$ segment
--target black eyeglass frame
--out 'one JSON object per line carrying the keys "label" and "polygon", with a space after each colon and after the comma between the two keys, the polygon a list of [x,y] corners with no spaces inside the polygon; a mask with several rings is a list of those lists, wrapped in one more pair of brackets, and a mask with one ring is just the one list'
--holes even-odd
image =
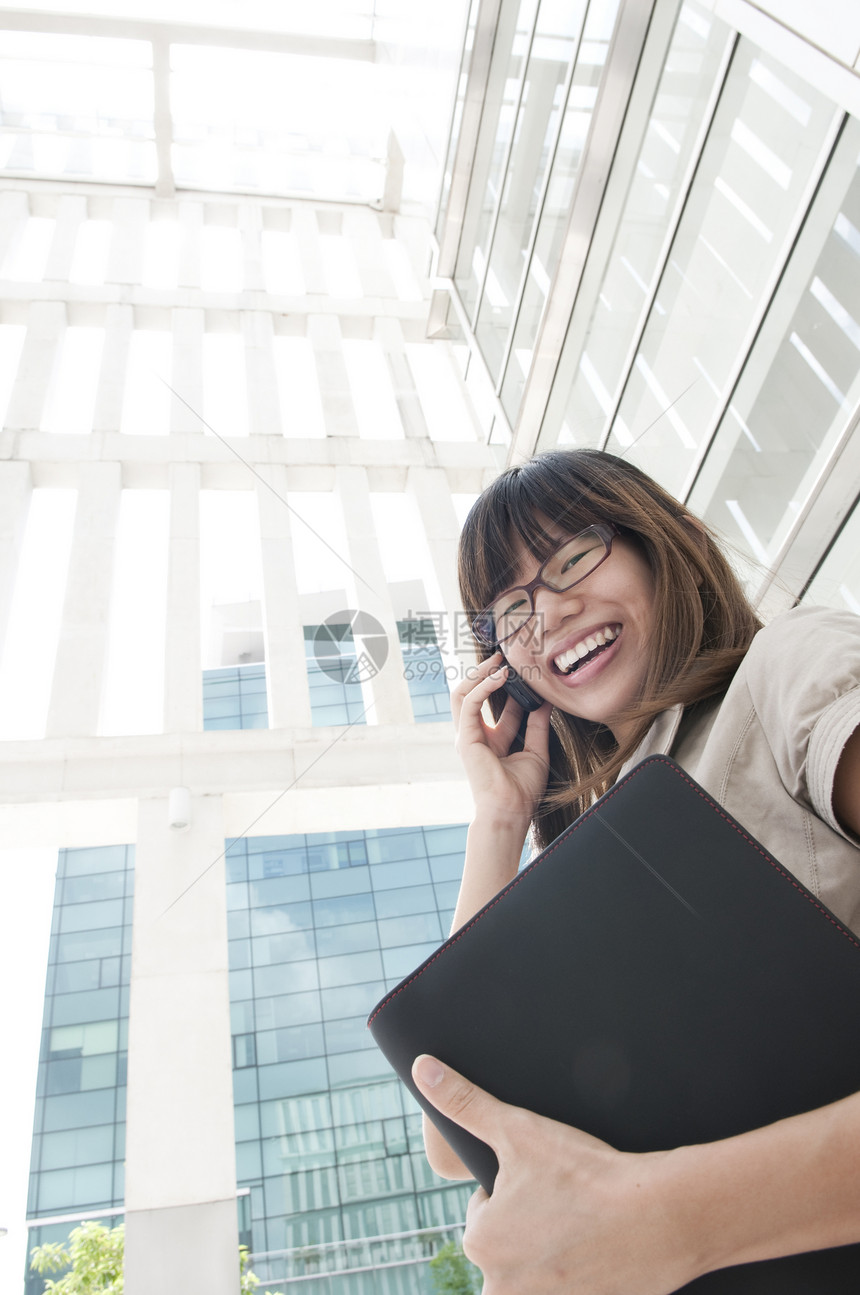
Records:
{"label": "black eyeglass frame", "polygon": [[[588,578],[610,556],[613,538],[619,534],[619,528],[611,523],[596,522],[571,537],[570,535],[554,549],[541,565],[534,579],[524,585],[515,585],[497,595],[492,604],[472,619],[471,628],[474,636],[483,646],[496,647],[514,637],[528,624],[535,614],[534,591],[539,587],[547,588],[554,592],[565,592]],[[605,551],[594,566],[568,584],[560,587],[546,582],[543,578],[546,568],[565,546],[589,532],[595,532],[604,543]],[[481,627],[482,622],[492,624],[492,609],[500,599],[516,592],[522,592],[528,597],[530,609],[529,615],[515,630],[501,638],[483,631]]]}

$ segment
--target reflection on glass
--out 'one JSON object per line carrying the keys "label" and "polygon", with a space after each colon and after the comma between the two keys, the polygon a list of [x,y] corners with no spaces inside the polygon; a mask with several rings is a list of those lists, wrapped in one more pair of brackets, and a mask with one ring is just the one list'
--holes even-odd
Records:
{"label": "reflection on glass", "polygon": [[813,578],[803,599],[806,603],[831,606],[848,610],[860,615],[860,503],[854,508],[835,542]]}
{"label": "reflection on glass", "polygon": [[520,0],[518,8],[513,2],[503,3],[495,36],[493,58],[483,107],[481,124],[473,167],[454,280],[470,316],[474,310],[485,274],[495,211],[501,195],[509,149],[513,135],[524,70],[539,0]]}
{"label": "reflection on glass", "polygon": [[512,324],[525,260],[559,126],[570,68],[576,55],[585,9],[583,0],[560,11],[556,0],[542,0],[527,66],[502,195],[476,328],[476,337],[494,378],[499,379],[506,338]]}
{"label": "reflection on glass", "polygon": [[648,429],[634,453],[645,457],[651,472],[670,490],[680,494],[702,441],[723,398],[748,330],[754,327],[806,202],[806,196],[823,163],[823,152],[836,115],[833,104],[748,42],[739,41],[697,173],[613,427],[609,448],[623,453]]}
{"label": "reflection on glass", "polygon": [[523,286],[515,334],[501,392],[501,399],[510,420],[515,422],[526,378],[532,364],[534,344],[552,281],[560,260],[577,177],[618,8],[617,0],[605,0],[600,4],[590,3],[581,43],[576,53],[576,61],[534,244],[528,259],[528,269]]}
{"label": "reflection on glass", "polygon": [[459,74],[455,101],[444,170],[442,178],[435,231],[437,239],[441,240],[457,154],[469,76],[478,15],[480,7],[480,0],[472,0],[471,4]]}
{"label": "reflection on glass", "polygon": [[831,161],[779,289],[773,301],[691,495],[691,506],[760,561],[769,564],[775,559],[827,459],[842,436],[860,396],[860,122],[851,119]]}
{"label": "reflection on glass", "polygon": [[[687,0],[678,17],[600,289],[586,330],[584,350],[580,333],[570,335],[563,353],[542,436],[542,444],[573,443],[597,444],[617,401],[633,342],[658,274],[663,246],[676,214],[724,52],[732,35],[727,26],[709,16],[695,0]],[[553,221],[543,221],[514,343],[513,359],[502,394],[510,417],[514,417],[532,356],[532,349],[549,281],[556,267],[564,230],[560,208]]]}

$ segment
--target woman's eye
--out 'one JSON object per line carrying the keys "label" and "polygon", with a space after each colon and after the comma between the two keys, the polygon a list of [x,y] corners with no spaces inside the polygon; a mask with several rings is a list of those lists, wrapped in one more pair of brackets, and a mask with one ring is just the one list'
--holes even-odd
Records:
{"label": "woman's eye", "polygon": [[514,615],[527,605],[528,599],[522,598],[499,608],[497,619],[501,620]]}
{"label": "woman's eye", "polygon": [[567,557],[562,566],[562,573],[567,571],[573,567],[579,562],[593,552],[596,546],[581,550]]}

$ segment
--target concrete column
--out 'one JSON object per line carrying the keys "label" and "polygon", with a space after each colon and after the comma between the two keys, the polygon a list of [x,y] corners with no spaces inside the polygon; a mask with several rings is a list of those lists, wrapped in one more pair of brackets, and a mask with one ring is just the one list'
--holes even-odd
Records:
{"label": "concrete column", "polygon": [[81,225],[87,218],[87,199],[82,196],[62,195],[58,202],[55,230],[46,264],[44,277],[46,281],[68,281],[73,261],[76,243]]}
{"label": "concrete column", "polygon": [[203,722],[202,701],[200,599],[200,556],[199,511],[200,465],[175,463],[168,467],[171,497],[167,603],[167,628],[165,650],[165,733],[201,731]]}
{"label": "concrete column", "polygon": [[315,294],[324,296],[328,294],[319,240],[318,226],[314,210],[297,205],[292,209],[291,229],[297,241],[306,294],[311,295]]}
{"label": "concrete column", "polygon": [[300,605],[292,548],[289,511],[285,502],[287,489],[287,469],[281,465],[269,465],[260,469],[276,493],[257,482],[256,486],[260,524],[264,599],[264,630],[266,646],[266,676],[271,727],[311,727],[312,721]]}
{"label": "concrete column", "polygon": [[114,214],[113,229],[106,278],[109,283],[140,284],[143,262],[146,230],[150,217],[150,205],[147,198],[114,198],[113,210]]}
{"label": "concrete column", "polygon": [[126,305],[111,304],[106,307],[105,322],[105,338],[93,419],[93,432],[118,432],[121,425],[124,394],[126,384],[130,343],[133,329],[133,307]]}
{"label": "concrete column", "polygon": [[199,288],[201,279],[201,237],[204,220],[204,209],[201,201],[186,200],[179,202],[180,248],[178,284],[180,288],[188,287]]}
{"label": "concrete column", "polygon": [[32,486],[30,464],[22,461],[0,463],[0,656],[3,648],[17,573],[21,546],[26,525]]}
{"label": "concrete column", "polygon": [[204,312],[197,309],[175,309],[173,313],[173,337],[171,385],[182,399],[171,398],[170,433],[205,433],[201,418],[203,412],[203,381],[202,350],[204,327]]}
{"label": "concrete column", "polygon": [[367,716],[368,720],[380,724],[409,723],[413,718],[412,706],[404,671],[395,614],[377,540],[366,470],[357,466],[336,468],[335,488],[342,507],[349,549],[348,558],[352,572],[345,568],[346,586],[352,607],[370,614],[380,622],[388,638],[388,658],[383,668],[369,683],[374,709]]}
{"label": "concrete column", "polygon": [[66,311],[63,302],[32,302],[29,308],[27,330],[16,379],[6,417],[6,427],[11,430],[32,430],[40,427],[60,340],[64,334],[66,326]]}
{"label": "concrete column", "polygon": [[121,467],[118,462],[82,463],[79,468],[79,488],[60,638],[58,646],[46,732],[48,738],[97,735],[103,678],[107,654],[107,643],[117,524],[121,493]]}
{"label": "concrete column", "polygon": [[390,374],[395,397],[407,439],[419,438],[428,439],[430,434],[424,412],[406,356],[402,325],[398,319],[379,317],[374,322],[374,337],[383,349]]}
{"label": "concrete column", "polygon": [[312,344],[319,383],[327,435],[359,437],[359,432],[342,347],[342,338],[339,320],[335,316],[323,315],[308,316],[307,326],[308,336]]}
{"label": "concrete column", "polygon": [[249,430],[252,435],[266,434],[278,435],[282,432],[280,408],[273,345],[274,332],[272,314],[261,311],[243,311],[240,315],[241,331],[244,339],[249,410]]}
{"label": "concrete column", "polygon": [[239,206],[238,221],[242,244],[244,291],[265,291],[265,283],[263,274],[261,233],[263,228],[262,211],[256,206],[243,204]]}
{"label": "concrete column", "polygon": [[397,299],[394,283],[385,259],[379,216],[366,209],[355,208],[344,212],[343,223],[344,234],[349,238],[355,255],[364,296],[385,299]]}
{"label": "concrete column", "polygon": [[235,1295],[238,1288],[238,1235],[232,1089],[223,821],[220,797],[193,796],[190,828],[179,830],[168,827],[168,800],[163,798],[141,801],[136,852],[134,916],[130,997],[127,1120],[125,1290],[128,1295],[142,1295],[179,1290],[217,1295]]}
{"label": "concrete column", "polygon": [[26,192],[9,190],[0,194],[0,266],[5,258],[8,249],[12,247],[18,233],[23,227],[28,218],[29,212],[28,196]]}
{"label": "concrete column", "polygon": [[430,561],[429,569],[421,571],[429,606],[415,611],[426,610],[432,612],[437,629],[440,650],[451,684],[460,672],[474,663],[475,657],[470,635],[462,612],[457,577],[457,557],[459,522],[451,497],[451,488],[442,468],[412,467],[407,472],[407,491],[414,499],[424,529]]}

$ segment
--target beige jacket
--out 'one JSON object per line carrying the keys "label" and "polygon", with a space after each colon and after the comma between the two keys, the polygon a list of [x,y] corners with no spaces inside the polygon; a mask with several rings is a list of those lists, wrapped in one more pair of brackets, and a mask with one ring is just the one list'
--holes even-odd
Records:
{"label": "beige jacket", "polygon": [[648,754],[669,754],[854,932],[860,936],[860,843],[838,825],[831,808],[835,769],[846,741],[860,724],[860,616],[825,608],[798,607],[776,618],[757,635],[723,699],[691,719],[678,706],[659,715],[623,773]]}

